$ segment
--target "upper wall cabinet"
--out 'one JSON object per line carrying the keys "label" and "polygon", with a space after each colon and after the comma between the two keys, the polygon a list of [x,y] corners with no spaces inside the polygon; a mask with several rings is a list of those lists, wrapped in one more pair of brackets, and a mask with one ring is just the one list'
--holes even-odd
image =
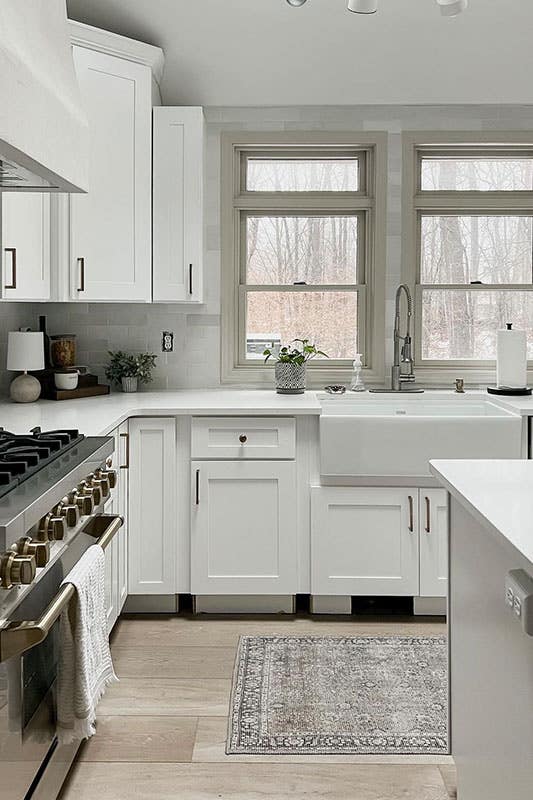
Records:
{"label": "upper wall cabinet", "polygon": [[2,223],[1,228],[2,251],[1,282],[1,299],[19,301],[48,300],[50,296],[50,195],[45,193],[5,192],[1,194]]}
{"label": "upper wall cabinet", "polygon": [[75,67],[90,127],[90,181],[88,194],[70,195],[70,283],[72,300],[93,301],[128,301],[149,302],[151,298],[151,139],[152,75],[148,66],[75,45],[73,49]]}
{"label": "upper wall cabinet", "polygon": [[157,107],[153,112],[153,302],[203,302],[203,193],[204,171],[204,118],[202,109],[198,107]]}

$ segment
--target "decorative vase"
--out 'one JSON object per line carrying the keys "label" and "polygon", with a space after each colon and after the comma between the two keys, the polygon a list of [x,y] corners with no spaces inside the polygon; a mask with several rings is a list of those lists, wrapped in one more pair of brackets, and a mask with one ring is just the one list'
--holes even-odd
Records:
{"label": "decorative vase", "polygon": [[128,393],[132,393],[137,391],[138,387],[138,380],[137,376],[129,376],[127,377],[122,377],[121,381],[122,385],[122,391]]}
{"label": "decorative vase", "polygon": [[306,382],[306,365],[304,364],[277,362],[275,368],[276,392],[282,394],[299,394],[305,392]]}

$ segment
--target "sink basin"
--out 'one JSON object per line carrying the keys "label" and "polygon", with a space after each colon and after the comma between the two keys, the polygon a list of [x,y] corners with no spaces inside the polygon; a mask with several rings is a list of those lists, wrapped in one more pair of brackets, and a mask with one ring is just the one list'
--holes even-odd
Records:
{"label": "sink basin", "polygon": [[329,476],[429,476],[429,459],[464,458],[520,458],[522,454],[522,418],[482,397],[449,395],[432,397],[426,394],[406,396],[344,396],[337,398],[328,397],[321,400],[320,437],[321,475]]}

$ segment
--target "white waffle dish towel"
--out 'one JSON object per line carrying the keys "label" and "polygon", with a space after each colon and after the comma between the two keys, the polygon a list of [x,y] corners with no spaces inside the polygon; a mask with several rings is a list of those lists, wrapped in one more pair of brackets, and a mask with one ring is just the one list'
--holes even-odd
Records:
{"label": "white waffle dish towel", "polygon": [[76,594],[71,601],[69,608],[62,613],[60,621],[60,659],[58,667],[58,709],[57,732],[60,745],[91,737],[95,732],[96,709],[99,701],[109,684],[118,680],[114,671],[109,644],[105,598],[105,555],[100,545],[92,545],[62,582],[72,584],[76,589]]}

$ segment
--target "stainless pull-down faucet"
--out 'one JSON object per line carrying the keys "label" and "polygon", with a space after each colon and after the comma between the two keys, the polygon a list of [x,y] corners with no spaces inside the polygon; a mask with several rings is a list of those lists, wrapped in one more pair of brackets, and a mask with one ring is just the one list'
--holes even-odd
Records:
{"label": "stainless pull-down faucet", "polygon": [[[415,379],[412,346],[411,326],[413,310],[411,292],[406,284],[401,284],[396,291],[395,304],[394,335],[394,351],[393,364],[391,372],[391,389],[371,389],[370,392],[410,392],[420,393],[425,390],[412,387],[402,388],[403,383],[413,383]],[[407,304],[407,315],[405,336],[400,335],[400,304],[402,291],[405,293]]]}

